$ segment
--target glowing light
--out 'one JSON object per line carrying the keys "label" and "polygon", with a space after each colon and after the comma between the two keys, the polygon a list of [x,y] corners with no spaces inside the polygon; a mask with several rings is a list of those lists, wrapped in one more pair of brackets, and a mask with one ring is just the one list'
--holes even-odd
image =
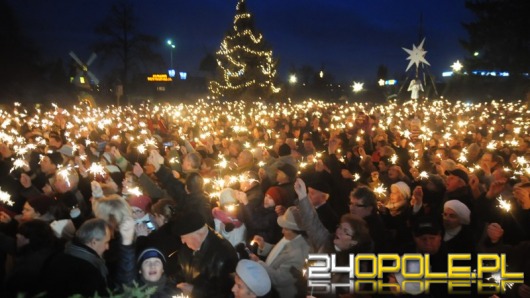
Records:
{"label": "glowing light", "polygon": [[14,202],[12,201],[11,200],[11,195],[8,193],[0,189],[0,202],[2,202],[4,204],[9,206],[13,206]]}
{"label": "glowing light", "polygon": [[458,59],[457,61],[452,64],[451,67],[452,68],[454,72],[460,72],[458,71],[462,70],[463,66]]}
{"label": "glowing light", "polygon": [[382,198],[386,196],[387,189],[381,184],[378,184],[374,189],[374,193],[380,198]]}
{"label": "glowing light", "polygon": [[86,170],[90,173],[94,175],[94,177],[98,176],[99,175],[104,176],[106,172],[105,171],[104,167],[101,164],[97,163],[92,163],[90,167]]}
{"label": "glowing light", "polygon": [[511,205],[509,201],[503,199],[502,196],[499,196],[497,199],[498,203],[499,203],[498,207],[501,209],[507,211],[505,212],[509,212],[511,208]]}
{"label": "glowing light", "polygon": [[358,82],[353,82],[353,90],[354,92],[358,92],[362,91],[364,87],[364,83]]}
{"label": "glowing light", "polygon": [[128,187],[127,192],[130,194],[134,196],[138,196],[137,197],[142,195],[143,193],[141,189],[139,188],[141,187],[131,187],[133,188],[129,188]]}

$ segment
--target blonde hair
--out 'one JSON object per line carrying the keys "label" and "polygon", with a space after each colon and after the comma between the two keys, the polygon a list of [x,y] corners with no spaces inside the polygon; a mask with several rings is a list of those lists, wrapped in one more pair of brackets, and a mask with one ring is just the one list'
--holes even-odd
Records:
{"label": "blonde hair", "polygon": [[120,196],[116,194],[106,196],[98,200],[95,205],[93,210],[96,217],[104,220],[113,227],[117,228],[125,219],[132,218],[132,212],[131,208],[127,202]]}

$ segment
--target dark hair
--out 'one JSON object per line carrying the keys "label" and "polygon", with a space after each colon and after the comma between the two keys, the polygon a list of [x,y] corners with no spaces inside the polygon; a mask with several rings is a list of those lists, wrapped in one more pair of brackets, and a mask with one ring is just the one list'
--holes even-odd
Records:
{"label": "dark hair", "polygon": [[193,172],[189,174],[188,175],[186,179],[186,184],[187,190],[191,193],[195,193],[202,192],[203,190],[204,184],[204,180],[200,174]]}
{"label": "dark hair", "polygon": [[351,192],[351,195],[360,200],[362,200],[363,205],[366,205],[366,207],[373,207],[373,211],[375,211],[377,206],[377,199],[375,193],[369,188],[365,186],[361,186],[356,188]]}
{"label": "dark hair", "polygon": [[177,202],[172,199],[159,199],[151,208],[153,214],[158,214],[163,216],[168,220],[172,218],[175,214],[177,206]]}
{"label": "dark hair", "polygon": [[371,242],[371,238],[367,224],[365,220],[358,216],[353,214],[348,213],[341,216],[340,223],[348,223],[351,227],[354,232],[352,238],[354,240],[358,241],[359,244]]}
{"label": "dark hair", "polygon": [[49,224],[44,221],[35,219],[22,223],[19,227],[17,233],[29,239],[29,243],[25,246],[27,250],[35,251],[48,246],[52,245],[57,240]]}

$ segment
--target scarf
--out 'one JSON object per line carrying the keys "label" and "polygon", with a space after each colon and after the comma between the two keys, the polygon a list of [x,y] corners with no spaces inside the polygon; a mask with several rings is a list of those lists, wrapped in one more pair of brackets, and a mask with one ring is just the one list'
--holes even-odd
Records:
{"label": "scarf", "polygon": [[212,213],[213,217],[217,219],[226,225],[226,224],[230,223],[234,224],[235,228],[239,228],[243,223],[236,218],[231,217],[231,216],[224,211],[219,208],[220,207],[217,207],[213,208]]}

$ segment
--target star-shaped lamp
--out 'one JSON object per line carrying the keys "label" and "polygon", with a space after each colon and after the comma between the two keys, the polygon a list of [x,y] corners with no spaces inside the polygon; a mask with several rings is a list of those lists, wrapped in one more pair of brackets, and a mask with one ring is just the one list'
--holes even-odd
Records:
{"label": "star-shaped lamp", "polygon": [[423,49],[423,45],[425,40],[425,37],[421,42],[417,48],[414,44],[412,50],[403,48],[403,50],[407,52],[410,56],[406,59],[410,61],[406,69],[406,72],[413,64],[417,67],[418,67],[420,63],[424,63],[428,65],[430,65],[426,59],[425,60],[425,56],[427,52]]}
{"label": "star-shaped lamp", "polygon": [[362,91],[364,86],[364,83],[358,82],[353,82],[353,91],[357,93],[358,92]]}
{"label": "star-shaped lamp", "polygon": [[452,64],[451,67],[452,68],[454,72],[460,72],[461,69],[462,71],[463,66],[458,59],[457,61]]}

